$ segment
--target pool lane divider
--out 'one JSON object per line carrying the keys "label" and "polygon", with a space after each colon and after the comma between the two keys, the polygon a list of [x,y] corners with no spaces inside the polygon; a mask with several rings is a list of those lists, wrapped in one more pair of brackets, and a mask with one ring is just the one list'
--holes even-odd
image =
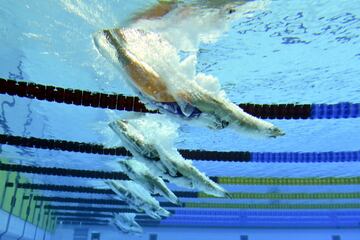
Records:
{"label": "pool lane divider", "polygon": [[[184,203],[179,206],[167,202],[163,202],[160,204],[164,207],[182,208],[180,207],[191,208],[217,208],[240,209],[326,209],[359,208],[359,206],[355,204],[277,204],[267,207],[266,204],[228,204],[206,203]],[[314,193],[310,194],[306,193],[294,193],[280,194],[268,193],[270,194],[262,193],[245,193],[244,198],[253,198],[257,199],[258,197],[272,199],[291,199],[328,199],[359,198],[360,193],[356,192],[351,193]],[[35,196],[31,199],[36,202],[47,202],[78,203],[126,206],[125,202],[111,199],[97,199],[75,198],[53,197]],[[55,207],[51,206],[44,208],[54,210],[71,210],[73,211],[80,210],[72,206],[67,206],[63,209],[61,206]],[[21,184],[17,185],[19,189],[26,187],[25,189],[31,189],[32,186]],[[99,208],[86,208],[79,211],[97,211]],[[59,187],[60,185],[51,189],[63,190],[62,188],[66,191],[65,186]],[[178,214],[191,214],[192,211],[182,211]],[[37,188],[38,184],[34,184],[34,189],[49,190],[46,188]],[[13,188],[14,184],[8,182],[6,186]],[[128,208],[124,208],[120,212],[129,212]],[[199,197],[207,197],[205,194],[198,193]],[[219,214],[235,214],[227,211]],[[192,214],[197,215],[201,214],[201,212],[196,211]],[[105,211],[110,212],[115,208],[105,209]],[[360,212],[352,212],[348,214],[360,214]],[[111,192],[107,189],[108,193],[103,191],[103,194],[107,194]],[[240,193],[231,193],[236,196]],[[205,211],[206,214],[211,214],[211,212]],[[260,214],[259,212],[257,213],[251,213],[256,215]],[[337,215],[337,212],[333,213]],[[241,212],[235,213],[240,214]]]}
{"label": "pool lane divider", "polygon": [[[237,222],[241,221],[243,223],[257,221],[265,221],[269,223],[282,221],[295,222],[302,222],[305,220],[313,222],[318,221],[325,222],[323,221],[330,222],[359,221],[360,216],[359,213],[353,215],[353,212],[359,212],[357,211],[340,210],[334,215],[334,211],[314,210],[297,211],[287,210],[279,210],[275,211],[269,210],[253,211],[255,210],[241,211],[226,211],[226,213],[236,213],[234,214],[222,214],[223,211],[213,210],[215,211],[205,211],[203,210],[195,211],[191,214],[181,214],[181,211],[176,210],[174,214],[169,217],[158,222],[158,224],[170,221],[172,222],[177,221],[186,221],[188,224],[197,221],[209,221],[216,222],[223,221],[229,223]],[[91,219],[91,221],[111,219],[113,218],[112,214],[81,212],[54,212],[54,215],[58,217],[57,219],[63,221],[81,221],[86,222],[87,219]],[[155,223],[155,220],[144,214],[137,214],[135,218],[136,222],[151,223]],[[209,214],[196,214],[202,212],[205,212]],[[213,214],[218,212],[221,214]],[[260,213],[257,216],[256,213]]]}
{"label": "pool lane divider", "polygon": [[[241,185],[360,185],[360,177],[329,177],[319,178],[315,177],[305,178],[282,178],[266,177],[262,178],[242,177],[221,177],[216,176],[210,177],[213,181],[220,184]],[[10,164],[0,161],[0,171],[19,172],[46,175],[87,178],[100,179],[129,180],[128,176],[121,172],[110,172],[90,170],[71,169],[65,168],[47,167],[31,166],[16,164]]]}
{"label": "pool lane divider", "polygon": [[7,164],[0,161],[0,171],[18,172],[45,175],[72,177],[92,178],[101,179],[126,180],[129,180],[128,176],[121,172],[108,172],[102,171],[86,170],[70,169],[66,168],[46,167],[31,166],[16,164]]}
{"label": "pool lane divider", "polygon": [[[127,202],[114,199],[87,198],[81,198],[59,197],[34,196],[34,200],[38,201],[49,202],[56,203],[54,202],[65,203],[80,203],[89,204],[106,205],[127,206]],[[160,201],[161,207],[171,207],[175,208],[184,207],[188,207],[197,206],[201,207],[202,206],[208,206],[205,204],[211,204],[209,205],[215,204],[215,206],[221,206],[216,208],[220,208],[223,206],[229,206],[229,208],[237,208],[235,206],[240,206],[255,205],[253,204],[230,204],[226,203],[222,204],[216,203],[207,203],[185,202],[181,203],[177,205],[166,201]],[[344,199],[343,195],[338,193],[337,196],[333,196],[329,198],[318,196],[315,198],[301,198],[303,197],[295,198],[291,198],[292,200],[315,199]],[[347,199],[358,199],[359,195],[355,196],[345,197]],[[290,198],[275,198],[278,200],[287,200]],[[268,198],[265,197],[260,199],[273,199],[272,197]],[[245,199],[254,200],[251,198],[243,198]],[[293,205],[291,204],[282,204],[285,205]],[[258,199],[257,197],[253,199]],[[276,203],[272,205],[277,205]],[[308,205],[307,203],[303,205]]]}
{"label": "pool lane divider", "polygon": [[62,217],[58,217],[57,220],[59,222],[63,222],[61,221],[68,222],[76,222],[97,223],[104,224],[106,225],[111,223],[111,220],[106,220],[94,218],[82,218],[78,217],[76,218]]}
{"label": "pool lane divider", "polygon": [[[251,223],[266,223],[270,224],[275,222],[283,224],[286,223],[298,223],[311,222],[312,224],[320,222],[333,223],[337,224],[341,223],[345,224],[351,222],[358,222],[360,218],[360,212],[356,210],[351,211],[347,210],[328,211],[324,210],[307,210],[303,211],[297,210],[260,210],[231,211],[207,210],[198,210],[192,211],[188,209],[182,209],[180,210],[176,210],[170,217],[162,219],[161,221],[155,220],[144,214],[137,214],[135,220],[143,225],[156,224],[177,223],[181,225],[204,222],[231,224],[238,223],[246,224]],[[112,218],[111,214],[84,212],[54,212],[54,215],[59,217],[57,219],[64,222],[85,221],[88,219],[92,221],[104,221]],[[183,214],[184,210],[186,212],[190,212],[190,214]]]}
{"label": "pool lane divider", "polygon": [[326,177],[322,178],[318,177],[298,178],[279,178],[281,177],[273,178],[266,177],[264,178],[260,178],[238,177],[215,177],[216,182],[220,184],[239,185],[356,185],[360,184],[360,177]]}
{"label": "pool lane divider", "polygon": [[[87,219],[94,220],[99,220],[103,221],[106,219],[112,219],[114,215],[110,214],[99,214],[93,213],[95,214],[81,213],[74,213],[66,214],[69,212],[56,212],[55,215],[59,217],[57,219],[61,221],[67,221],[68,219],[73,221],[75,220],[82,221],[86,221]],[[138,214],[134,217],[136,221],[141,220],[154,220],[154,219],[145,214]]]}
{"label": "pool lane divider", "polygon": [[[280,223],[284,224],[291,223],[315,223],[313,224],[320,223],[346,223],[353,222],[358,223],[360,219],[358,217],[348,218],[341,218],[337,219],[313,217],[312,218],[306,217],[308,218],[277,218],[273,217],[269,218],[244,218],[232,217],[234,218],[226,217],[220,217],[212,218],[201,216],[202,217],[196,216],[172,216],[161,220],[161,223],[167,223],[171,222],[173,223],[177,222],[178,223],[182,222],[186,224],[199,222],[210,223],[245,223],[243,224],[250,223],[266,223],[270,225],[273,223]],[[138,219],[144,221],[154,221],[154,219]]]}
{"label": "pool lane divider", "polygon": [[352,203],[330,204],[250,204],[228,203],[204,203],[190,202],[186,202],[184,208],[206,208],[213,209],[217,208],[222,209],[360,209],[360,203]]}
{"label": "pool lane divider", "polygon": [[[285,210],[286,209],[292,210],[299,209],[309,209],[307,210],[316,209],[322,209],[327,210],[334,209],[332,210],[343,209],[360,209],[360,203],[352,203],[330,204],[254,204],[222,203],[200,203],[192,202],[190,203],[185,203],[183,207],[178,207],[178,209],[188,209],[186,208],[195,209],[199,208],[202,209],[240,209],[244,210],[263,209],[271,209],[269,210],[281,209]],[[59,211],[59,210],[74,211],[97,212],[102,212],[107,213],[111,212],[120,213],[136,213],[136,211],[127,206],[121,207],[98,207],[90,206],[92,207],[78,206],[52,205],[44,205],[44,209],[54,210]],[[167,211],[170,211],[173,215],[176,211],[176,207],[174,210],[171,209]]]}
{"label": "pool lane divider", "polygon": [[[327,192],[309,193],[264,193],[234,192],[230,192],[231,199],[263,199],[280,200],[287,199],[285,200],[314,199],[312,200],[319,199],[360,199],[360,192],[337,192],[331,193]],[[198,191],[198,198],[214,198],[214,197]]]}
{"label": "pool lane divider", "polygon": [[[360,218],[349,218],[343,219],[345,218],[334,220],[335,219],[325,218],[327,219],[317,217],[300,219],[290,218],[285,219],[283,218],[269,218],[247,219],[241,219],[236,217],[232,218],[226,217],[218,217],[214,219],[202,216],[203,217],[195,216],[170,216],[169,218],[163,219],[159,221],[160,223],[175,222],[193,223],[194,222],[216,222],[239,223],[262,222],[272,223],[275,222],[279,223],[280,222],[285,223],[292,222],[290,223],[303,222],[311,223],[318,222],[336,223],[339,222],[358,222]],[[110,223],[110,219],[93,218],[73,217],[58,217],[58,221],[84,222],[93,222]],[[154,222],[154,219],[146,218],[135,218],[136,221],[150,222]]]}
{"label": "pool lane divider", "polygon": [[[156,111],[151,111],[147,110],[144,104],[137,97],[118,95],[120,94],[110,94],[86,91],[75,89],[67,89],[59,87],[49,86],[29,82],[19,81],[8,79],[0,78],[0,94],[6,94],[11,96],[26,97],[26,98],[42,100],[46,101],[98,108],[113,109],[125,111],[146,112],[156,113]],[[344,102],[335,104],[256,104],[246,103],[238,104],[244,111],[250,114],[263,119],[308,119],[355,118],[360,117],[360,103],[353,103]]]}
{"label": "pool lane divider", "polygon": [[200,227],[204,228],[215,227],[222,227],[251,228],[264,228],[268,229],[279,228],[283,230],[285,228],[294,228],[298,229],[309,228],[315,229],[324,228],[358,228],[359,218],[343,219],[337,221],[329,219],[324,220],[320,219],[294,219],[290,220],[282,219],[254,219],[250,220],[242,219],[231,220],[225,219],[214,220],[208,219],[203,220],[197,219],[173,219],[169,218],[160,221],[152,220],[138,222],[142,224],[140,226],[157,227],[190,227]]}
{"label": "pool lane divider", "polygon": [[[57,210],[68,211],[72,211],[91,212],[95,212],[114,213],[138,213],[138,212],[128,207],[96,207],[90,206],[92,207],[84,206],[75,206],[55,205],[45,205],[44,207],[45,209],[54,210],[59,211]],[[171,213],[174,213],[174,210],[167,210]],[[37,206],[38,208],[41,206]]]}
{"label": "pool lane divider", "polygon": [[[338,192],[330,193],[326,192],[304,193],[300,192],[296,193],[268,193],[230,192],[231,199],[260,199],[264,200],[268,199],[273,200],[299,200],[310,199],[314,200],[325,199],[360,199],[360,192]],[[114,195],[111,189],[98,189],[90,187],[80,187],[64,185],[31,184],[24,183],[26,184],[19,183],[18,188],[30,190],[39,190],[50,191],[65,192],[90,193],[108,195]],[[112,199],[81,198],[59,197],[34,196],[34,200],[40,201],[71,203],[105,204],[110,205],[122,205],[127,204],[123,201]],[[199,192],[174,191],[175,195],[180,198],[218,198]],[[166,202],[164,202],[166,207],[177,207],[177,205]],[[5,185],[8,187],[14,187],[13,183],[9,182]]]}
{"label": "pool lane divider", "polygon": [[[327,217],[331,218],[338,217],[356,217],[360,218],[360,210],[308,210],[304,211],[294,210],[231,210],[220,210],[216,209],[212,210],[202,209],[176,209],[172,216],[177,217],[184,216],[182,217],[201,216],[210,218],[219,217],[229,217],[236,218],[248,217],[255,218],[278,217],[280,218],[285,217],[299,218],[304,217],[317,217],[322,218]],[[81,212],[56,211],[52,213],[55,216],[69,217],[73,217],[106,218],[113,218],[112,214],[101,213]],[[146,219],[144,218],[152,219],[145,214],[140,213],[135,217],[138,219]]]}
{"label": "pool lane divider", "polygon": [[[87,222],[71,221],[57,221],[57,224],[66,225],[70,225],[72,227],[78,225],[82,227],[85,226],[93,227],[94,226],[104,227],[109,226],[109,224],[105,224],[100,222],[93,221],[95,222]],[[156,225],[152,225],[150,226],[154,226]]]}
{"label": "pool lane divider", "polygon": [[[119,200],[115,199],[109,199],[89,198],[79,198],[59,197],[53,197],[39,196],[35,196],[34,199],[38,201],[50,202],[69,203],[78,203],[91,204],[106,205],[127,206],[129,205],[124,201]],[[164,207],[181,207],[185,206],[183,204],[177,205],[170,202],[161,202],[161,206]]]}
{"label": "pool lane divider", "polygon": [[[185,158],[197,161],[211,161],[234,162],[264,162],[268,163],[273,162],[287,162],[300,163],[323,162],[360,162],[360,151],[321,152],[259,152],[237,151],[222,152],[218,151],[193,150],[187,149],[179,149],[180,154]],[[0,134],[0,144],[22,147],[26,147],[42,149],[63,151],[105,155],[116,156],[131,156],[131,153],[122,147],[114,148],[106,148],[102,145],[98,144],[51,139],[47,139],[31,137],[25,137],[2,134]]]}
{"label": "pool lane divider", "polygon": [[353,219],[349,221],[333,222],[323,222],[319,221],[311,222],[303,222],[299,221],[295,222],[272,222],[266,221],[261,223],[254,221],[250,222],[238,221],[234,222],[224,221],[218,221],[214,222],[210,221],[205,222],[195,221],[160,221],[144,221],[138,222],[141,226],[146,227],[165,227],[178,228],[176,227],[184,228],[182,227],[190,228],[194,227],[199,228],[209,228],[214,227],[244,229],[252,228],[253,229],[262,229],[266,230],[271,229],[276,229],[283,230],[284,228],[299,229],[305,229],[334,228],[341,228],[358,229],[358,220]]}
{"label": "pool lane divider", "polygon": [[[274,229],[295,228],[299,229],[302,228],[310,229],[329,228],[347,228],[351,229],[358,228],[358,220],[354,219],[349,220],[351,221],[333,222],[324,222],[319,221],[313,222],[288,222],[290,223],[282,222],[261,222],[260,224],[254,221],[250,222],[238,221],[234,222],[224,221],[209,222],[197,221],[158,221],[154,220],[148,221],[137,221],[137,223],[144,227],[158,227],[184,228],[182,227],[191,228],[193,227],[200,228],[218,227],[225,228],[243,228],[267,229],[271,228]],[[94,222],[94,225],[92,222],[88,223],[84,222],[66,221],[58,222],[58,224],[75,226],[73,225],[88,226],[108,226],[108,224],[103,224]]]}
{"label": "pool lane divider", "polygon": [[[56,203],[54,202],[67,203],[78,203],[91,204],[110,205],[123,206],[127,206],[127,202],[114,199],[110,199],[88,198],[80,198],[58,197],[34,196],[36,197],[33,198],[38,201],[51,202]],[[348,196],[340,194],[337,194],[337,196],[333,196],[329,198],[318,196],[315,198],[305,198],[301,197],[295,198],[291,198],[292,200],[307,199],[359,199],[359,196]],[[181,203],[178,205],[168,202],[160,201],[162,207],[173,207],[175,208],[188,206],[188,205],[192,203],[187,202]],[[287,200],[290,198],[275,198],[278,200]],[[260,199],[273,199],[272,197],[267,198],[264,195],[264,197]],[[246,199],[259,199],[257,198],[243,198]]]}
{"label": "pool lane divider", "polygon": [[78,212],[74,212],[60,211],[56,211],[52,213],[56,216],[69,217],[79,217],[100,218],[113,218],[113,215],[111,214],[96,213]]}
{"label": "pool lane divider", "polygon": [[[231,199],[260,199],[283,200],[300,200],[310,199],[314,200],[321,199],[360,199],[360,192],[344,192],[326,193],[322,192],[316,193],[256,193],[234,192],[230,192]],[[35,196],[34,199],[40,201],[60,202],[77,203],[103,204],[114,205],[123,205],[127,203],[124,201],[113,199],[106,199],[86,198],[54,197],[39,196]],[[197,196],[192,198],[218,198],[213,196],[205,194],[201,192],[195,192]],[[178,192],[174,191],[174,194],[178,197],[182,198],[186,198],[186,194],[182,194]],[[172,204],[169,203],[166,207],[177,206],[176,204]],[[192,193],[190,192],[182,192],[185,193]]]}
{"label": "pool lane divider", "polygon": [[224,210],[220,209],[201,209],[193,208],[195,209],[187,208],[180,208],[175,210],[175,215],[186,215],[209,216],[237,216],[241,217],[242,216],[265,217],[270,216],[279,217],[294,216],[292,217],[315,216],[329,217],[328,216],[334,217],[338,216],[353,217],[355,216],[360,217],[360,210],[307,210],[303,211],[295,210],[254,210],[228,209]]}

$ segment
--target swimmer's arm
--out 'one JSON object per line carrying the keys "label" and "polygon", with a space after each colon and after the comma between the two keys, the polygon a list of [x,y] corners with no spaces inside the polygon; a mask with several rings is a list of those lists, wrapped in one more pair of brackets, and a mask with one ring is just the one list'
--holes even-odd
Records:
{"label": "swimmer's arm", "polygon": [[134,22],[138,20],[144,19],[148,19],[159,18],[165,15],[175,8],[176,6],[177,0],[162,1],[160,0],[156,5],[146,10],[135,15],[131,20]]}

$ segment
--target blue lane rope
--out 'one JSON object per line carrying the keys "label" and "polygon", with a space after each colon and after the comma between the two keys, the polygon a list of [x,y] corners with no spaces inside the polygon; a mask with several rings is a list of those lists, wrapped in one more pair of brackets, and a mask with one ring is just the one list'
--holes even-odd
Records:
{"label": "blue lane rope", "polygon": [[160,221],[163,223],[183,221],[184,222],[226,222],[231,223],[229,222],[237,223],[244,222],[242,223],[251,222],[255,222],[268,221],[270,224],[272,221],[279,222],[310,222],[314,221],[319,222],[325,221],[323,222],[346,221],[350,220],[355,221],[360,221],[360,217],[359,216],[348,218],[349,217],[343,218],[336,218],[336,219],[329,217],[330,218],[318,217],[314,216],[310,218],[311,217],[303,217],[293,218],[285,217],[287,218],[279,217],[258,217],[254,218],[238,217],[225,217],[217,216],[219,217],[199,216],[171,216]]}
{"label": "blue lane rope", "polygon": [[176,209],[174,215],[178,216],[183,215],[188,216],[186,215],[209,216],[265,216],[277,216],[281,217],[288,216],[329,216],[356,216],[360,217],[360,210],[338,210],[334,211],[324,210],[308,210],[304,211],[294,210],[275,210],[277,211],[271,210],[262,211],[256,210],[210,210],[200,209],[196,210],[190,209]]}
{"label": "blue lane rope", "polygon": [[358,103],[342,102],[343,103],[331,104],[312,104],[311,109],[311,119],[330,119],[349,118],[356,118],[360,117],[360,104]]}
{"label": "blue lane rope", "polygon": [[141,221],[141,226],[170,226],[174,227],[179,226],[188,226],[221,227],[239,227],[243,228],[248,227],[281,227],[279,228],[288,227],[302,228],[307,227],[313,228],[326,227],[358,227],[359,218],[353,218],[346,220],[347,219],[336,221],[324,221],[320,219],[313,221],[301,221],[303,220],[295,221],[279,221],[273,222],[269,219],[259,222],[258,220],[248,221],[241,221],[241,220],[233,222],[234,221],[192,221],[188,220],[178,221],[165,220],[160,222],[156,221]]}
{"label": "blue lane rope", "polygon": [[360,151],[343,151],[339,152],[280,152],[276,153],[266,152],[259,153],[255,152],[250,154],[250,161],[253,162],[356,162],[360,161]]}

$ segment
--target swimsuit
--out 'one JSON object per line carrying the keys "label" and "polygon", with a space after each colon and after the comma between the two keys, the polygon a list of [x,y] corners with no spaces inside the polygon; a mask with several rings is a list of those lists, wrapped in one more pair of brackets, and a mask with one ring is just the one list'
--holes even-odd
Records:
{"label": "swimsuit", "polygon": [[139,94],[140,98],[160,109],[160,111],[164,111],[169,113],[174,114],[186,119],[191,119],[196,118],[200,116],[202,112],[197,108],[187,103],[183,109],[180,106],[177,102],[157,102],[153,100],[150,100],[146,95],[141,92],[138,91],[138,96]]}
{"label": "swimsuit", "polygon": [[165,111],[173,114],[178,115],[181,117],[188,119],[196,118],[200,116],[201,112],[199,109],[189,104],[186,104],[185,108],[185,114],[177,102],[153,102],[151,103],[162,110],[166,110]]}

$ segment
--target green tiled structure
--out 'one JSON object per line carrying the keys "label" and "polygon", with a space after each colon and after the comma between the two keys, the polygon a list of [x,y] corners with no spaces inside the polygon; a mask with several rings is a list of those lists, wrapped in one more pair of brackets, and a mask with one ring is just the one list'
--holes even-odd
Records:
{"label": "green tiled structure", "polygon": [[[41,229],[51,232],[55,231],[56,225],[56,220],[51,211],[44,209],[45,203],[38,202],[33,200],[33,196],[38,196],[40,195],[37,191],[19,188],[17,188],[16,183],[28,183],[28,179],[18,173],[14,172],[0,171],[0,208],[4,211],[22,219],[23,220],[36,226]],[[9,163],[6,159],[1,158],[0,162],[5,163]],[[8,184],[6,183],[15,183],[16,184]]]}

